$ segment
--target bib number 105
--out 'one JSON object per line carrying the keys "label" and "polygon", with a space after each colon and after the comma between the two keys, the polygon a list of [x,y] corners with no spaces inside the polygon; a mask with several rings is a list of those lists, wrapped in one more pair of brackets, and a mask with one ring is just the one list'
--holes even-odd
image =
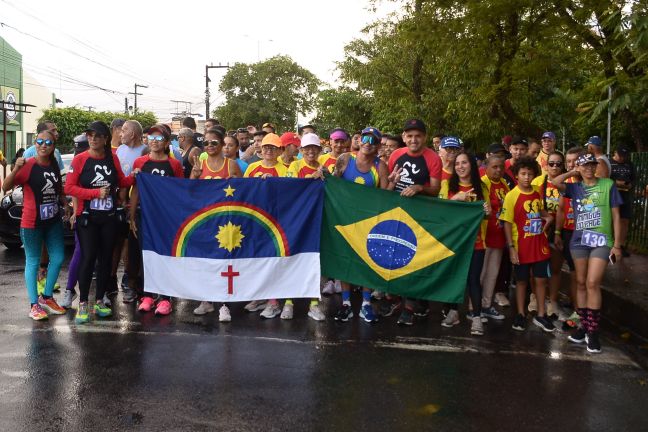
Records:
{"label": "bib number 105", "polygon": [[113,203],[112,196],[111,198],[110,196],[103,199],[97,198],[91,200],[90,203],[90,208],[91,210],[102,211],[109,211],[113,209]]}

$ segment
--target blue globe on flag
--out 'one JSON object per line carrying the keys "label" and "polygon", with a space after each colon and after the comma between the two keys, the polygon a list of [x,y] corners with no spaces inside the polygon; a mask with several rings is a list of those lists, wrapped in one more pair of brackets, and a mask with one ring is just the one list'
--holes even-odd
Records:
{"label": "blue globe on flag", "polygon": [[387,220],[377,224],[371,229],[367,239],[367,251],[372,260],[379,266],[389,270],[393,270],[401,268],[409,264],[416,254],[417,246],[417,239],[411,228],[404,223],[396,220]]}

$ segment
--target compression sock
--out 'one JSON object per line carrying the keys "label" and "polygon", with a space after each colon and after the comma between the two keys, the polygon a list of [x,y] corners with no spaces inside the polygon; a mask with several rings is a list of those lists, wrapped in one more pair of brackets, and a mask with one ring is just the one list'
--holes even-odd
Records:
{"label": "compression sock", "polygon": [[352,303],[350,302],[351,292],[349,291],[343,290],[341,294],[342,294],[343,305],[344,304],[349,305]]}
{"label": "compression sock", "polygon": [[371,292],[363,290],[362,292],[363,302],[362,304],[364,305],[366,304],[370,304],[371,300]]}

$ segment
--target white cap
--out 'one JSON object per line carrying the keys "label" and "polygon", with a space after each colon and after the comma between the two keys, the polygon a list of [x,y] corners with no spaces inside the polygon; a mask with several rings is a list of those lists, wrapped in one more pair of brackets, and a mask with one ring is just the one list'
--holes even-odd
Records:
{"label": "white cap", "polygon": [[301,141],[301,147],[303,147],[311,145],[317,145],[315,146],[321,147],[320,138],[314,133],[307,133],[302,136]]}

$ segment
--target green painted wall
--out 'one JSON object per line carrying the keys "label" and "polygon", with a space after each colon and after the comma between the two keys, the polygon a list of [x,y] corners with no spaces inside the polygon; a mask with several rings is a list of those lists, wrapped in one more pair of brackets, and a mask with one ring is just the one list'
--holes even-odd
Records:
{"label": "green painted wall", "polygon": [[[2,38],[0,36],[0,98],[4,98],[8,90],[12,91],[16,97],[18,103],[22,103],[23,88],[22,55],[17,51]],[[16,133],[22,129],[22,114],[18,113],[14,120],[8,122],[7,127],[8,135],[7,140],[7,144],[14,144],[7,147],[7,157],[10,158],[15,154]],[[4,119],[0,111],[0,149],[3,149],[2,132],[2,127]]]}

